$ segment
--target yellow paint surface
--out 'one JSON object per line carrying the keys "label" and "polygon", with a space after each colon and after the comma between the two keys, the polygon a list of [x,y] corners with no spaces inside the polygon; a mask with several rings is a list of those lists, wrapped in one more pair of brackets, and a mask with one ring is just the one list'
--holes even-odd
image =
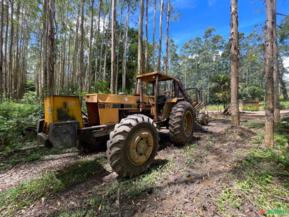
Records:
{"label": "yellow paint surface", "polygon": [[83,122],[82,118],[81,111],[80,101],[78,97],[70,96],[51,96],[45,98],[44,103],[45,123],[47,127],[52,123],[68,120],[75,120],[79,122],[81,129],[83,126]]}

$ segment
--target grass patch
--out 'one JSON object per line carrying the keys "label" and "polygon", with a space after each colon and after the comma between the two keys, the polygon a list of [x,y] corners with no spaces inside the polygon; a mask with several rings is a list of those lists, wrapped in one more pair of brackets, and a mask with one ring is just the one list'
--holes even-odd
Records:
{"label": "grass patch", "polygon": [[280,108],[283,109],[289,109],[289,101],[284,100],[280,100]]}
{"label": "grass patch", "polygon": [[0,211],[6,215],[4,216],[14,216],[17,211],[24,208],[29,206],[43,197],[47,197],[54,194],[81,183],[103,170],[101,166],[97,162],[93,161],[82,161],[66,168],[60,171],[54,172],[50,172],[40,178],[22,183],[21,185],[15,187],[1,193],[0,194]]}
{"label": "grass patch", "polygon": [[18,150],[8,151],[0,153],[0,172],[10,169],[15,166],[19,164],[23,164],[36,161],[41,159],[43,156],[59,154],[65,153],[68,151],[64,149],[49,149],[45,147],[34,147],[30,149]]}
{"label": "grass patch", "polygon": [[263,121],[249,120],[247,121],[242,121],[241,124],[243,126],[254,130],[259,129],[263,129],[264,127],[264,123]]}
{"label": "grass patch", "polygon": [[231,188],[225,188],[221,193],[217,199],[217,204],[220,212],[225,216],[231,216],[228,212],[227,214],[227,210],[235,209],[239,209],[242,204],[242,200],[239,195],[234,192]]}
{"label": "grass patch", "polygon": [[195,157],[196,153],[196,144],[191,144],[193,145],[188,145],[184,147],[183,151],[185,158],[185,164],[189,167],[193,166],[195,162],[196,161],[197,161],[199,157],[201,157],[200,155],[196,156]]}
{"label": "grass patch", "polygon": [[[262,209],[265,210],[280,210],[285,212],[289,212],[289,163],[289,155],[285,156],[281,154],[279,149],[277,148],[273,150],[256,148],[251,150],[247,156],[239,165],[236,169],[237,172],[235,176],[234,184],[223,191],[217,200],[218,208],[225,216],[230,216],[232,210],[237,212],[245,203],[250,203],[258,211]],[[244,208],[240,210],[246,209]]]}
{"label": "grass patch", "polygon": [[222,105],[217,105],[219,104],[215,105],[209,105],[206,107],[208,111],[219,111],[220,112],[224,110],[224,106]]}
{"label": "grass patch", "polygon": [[[277,127],[275,135],[275,143],[274,148],[270,149],[264,148],[255,148],[251,149],[245,159],[240,162],[235,168],[236,172],[234,177],[232,186],[225,188],[219,196],[217,200],[218,209],[225,216],[230,216],[237,213],[240,210],[247,210],[245,203],[250,204],[254,207],[255,211],[264,210],[270,215],[278,212],[289,215],[289,157],[288,142],[289,136],[288,132],[289,126],[289,119],[285,119]],[[262,147],[264,139],[264,131],[256,131],[259,133],[253,138],[252,142]],[[248,128],[261,129],[254,121],[246,122]]]}

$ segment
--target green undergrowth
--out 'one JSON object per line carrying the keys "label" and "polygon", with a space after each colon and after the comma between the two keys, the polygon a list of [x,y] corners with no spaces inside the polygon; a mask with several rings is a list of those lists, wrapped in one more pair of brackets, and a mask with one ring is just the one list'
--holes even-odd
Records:
{"label": "green undergrowth", "polygon": [[[275,144],[274,148],[270,149],[263,147],[264,136],[262,131],[257,131],[258,133],[252,141],[257,146],[250,150],[247,156],[243,160],[239,162],[235,169],[235,175],[232,186],[225,187],[217,199],[218,209],[225,216],[230,216],[234,214],[234,212],[247,209],[249,203],[256,213],[262,210],[269,216],[273,216],[274,213],[281,213],[289,215],[289,151],[288,146],[289,136],[288,132],[289,126],[289,119],[284,119],[277,127],[275,135]],[[252,123],[252,129],[254,129],[254,123]]]}
{"label": "green undergrowth", "polygon": [[0,211],[3,216],[13,216],[20,210],[27,207],[31,206],[35,202],[42,198],[46,198],[52,195],[65,190],[76,185],[86,181],[89,178],[95,175],[104,171],[101,165],[95,161],[81,161],[63,169],[59,171],[53,172],[49,172],[41,177],[37,179],[31,180],[23,183],[15,187],[0,193]]}
{"label": "green undergrowth", "polygon": [[40,116],[41,106],[35,102],[35,104],[31,103],[23,102],[18,102],[6,101],[0,103],[0,152],[9,151],[13,150],[13,149],[25,146],[28,142],[33,140],[35,137],[36,121]]}
{"label": "green undergrowth", "polygon": [[280,108],[283,109],[289,109],[289,101],[285,100],[280,100]]}

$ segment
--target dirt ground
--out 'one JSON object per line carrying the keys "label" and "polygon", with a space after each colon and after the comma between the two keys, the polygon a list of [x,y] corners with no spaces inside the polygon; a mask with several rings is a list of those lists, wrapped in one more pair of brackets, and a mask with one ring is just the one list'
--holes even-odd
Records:
{"label": "dirt ground", "polygon": [[[161,149],[157,157],[156,162],[163,164],[173,163],[172,167],[161,173],[154,185],[144,190],[140,196],[132,199],[128,198],[120,192],[116,193],[118,195],[112,206],[117,206],[120,211],[108,213],[108,216],[202,216],[223,216],[219,212],[216,203],[216,199],[223,187],[232,185],[231,176],[238,174],[238,164],[245,156],[248,150],[254,146],[250,141],[256,133],[246,128],[231,128],[229,120],[224,119],[218,119],[213,121],[201,132],[194,133],[193,149],[188,146],[184,147],[174,147],[168,140],[168,136],[165,131],[161,137]],[[50,197],[41,199],[29,207],[18,212],[18,216],[57,216],[62,210],[71,211],[84,207],[82,209],[90,208],[87,201],[107,186],[118,181],[115,174],[111,172],[110,166],[104,163],[103,168],[96,176],[90,178],[85,182]],[[39,177],[49,171],[58,170],[83,159],[95,159],[103,162],[105,157],[104,153],[86,156],[78,156],[75,152],[58,155],[48,156],[39,161],[16,166],[2,174],[0,172],[0,191],[4,191],[25,181]],[[239,211],[234,211],[234,216],[259,216],[257,208],[247,200]],[[102,215],[101,207],[96,207],[100,216]],[[184,153],[190,153],[190,159],[184,157]],[[83,216],[90,216],[86,212]]]}

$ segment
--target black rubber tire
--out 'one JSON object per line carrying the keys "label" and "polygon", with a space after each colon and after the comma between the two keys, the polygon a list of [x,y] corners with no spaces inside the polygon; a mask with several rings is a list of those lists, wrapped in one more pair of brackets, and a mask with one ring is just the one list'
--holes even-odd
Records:
{"label": "black rubber tire", "polygon": [[193,129],[190,135],[186,135],[184,127],[184,120],[186,112],[191,112],[193,120],[192,121],[194,125],[194,117],[195,117],[192,105],[189,102],[185,101],[180,101],[173,107],[169,118],[169,126],[170,138],[173,143],[177,146],[181,146],[186,144],[187,143],[192,140],[193,134]]}
{"label": "black rubber tire", "polygon": [[[152,120],[148,117],[144,115],[140,114],[131,115],[121,120],[120,124],[116,124],[114,130],[110,134],[110,138],[107,143],[107,155],[109,163],[114,171],[121,177],[133,177],[139,175],[149,168],[155,157],[157,153],[158,149],[159,142],[158,133],[154,125]],[[152,151],[147,161],[142,165],[135,165],[130,158],[129,153],[129,142],[134,133],[142,129],[145,129],[150,131],[153,137],[153,146]]]}

